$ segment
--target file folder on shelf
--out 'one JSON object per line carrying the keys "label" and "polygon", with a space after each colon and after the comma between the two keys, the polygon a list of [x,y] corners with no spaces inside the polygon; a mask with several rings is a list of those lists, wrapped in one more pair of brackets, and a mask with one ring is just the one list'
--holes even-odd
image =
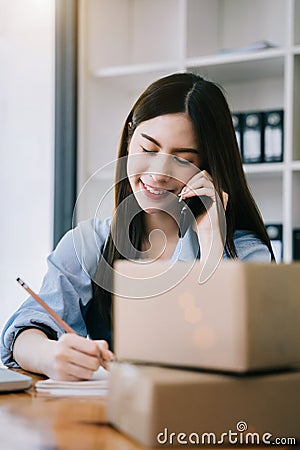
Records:
{"label": "file folder on shelf", "polygon": [[232,116],[233,125],[234,127],[238,145],[241,153],[242,155],[242,151],[243,131],[243,114],[241,113],[233,113]]}
{"label": "file folder on shelf", "polygon": [[300,259],[300,229],[294,229],[293,232],[293,260],[299,261]]}
{"label": "file folder on shelf", "polygon": [[269,236],[277,264],[278,263],[282,261],[283,254],[282,235],[282,224],[267,224],[266,227],[267,232]]}
{"label": "file folder on shelf", "polygon": [[247,164],[248,163],[259,163],[263,161],[263,112],[251,112],[244,114],[243,139],[243,162]]}
{"label": "file folder on shelf", "polygon": [[275,110],[273,111],[268,111],[264,113],[264,162],[283,162],[283,110]]}

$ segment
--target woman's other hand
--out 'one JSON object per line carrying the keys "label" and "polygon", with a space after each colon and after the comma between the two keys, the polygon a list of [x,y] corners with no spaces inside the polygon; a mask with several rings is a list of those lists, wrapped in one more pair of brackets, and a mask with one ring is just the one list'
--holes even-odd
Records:
{"label": "woman's other hand", "polygon": [[25,329],[16,339],[13,349],[13,355],[16,362],[24,369],[33,372],[43,374],[53,379],[64,381],[70,381],[87,380],[91,378],[94,372],[101,366],[108,370],[108,361],[113,360],[113,353],[109,350],[107,342],[103,340],[89,340],[74,333],[69,333],[62,335],[58,341],[53,340],[49,340],[45,333],[38,329]]}
{"label": "woman's other hand", "polygon": [[50,352],[49,359],[53,363],[48,366],[46,374],[50,377],[57,380],[66,380],[73,381],[90,379],[95,371],[102,365],[106,370],[108,368],[107,363],[113,359],[113,353],[109,350],[107,342],[103,340],[93,341],[72,333],[68,333],[61,336],[61,338],[57,341],[49,341],[49,348]]}

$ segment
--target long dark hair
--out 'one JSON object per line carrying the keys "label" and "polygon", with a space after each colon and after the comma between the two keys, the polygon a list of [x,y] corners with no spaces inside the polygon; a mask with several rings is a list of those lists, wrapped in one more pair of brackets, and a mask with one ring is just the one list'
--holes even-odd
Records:
{"label": "long dark hair", "polygon": [[[93,297],[86,319],[88,331],[92,338],[102,338],[110,341],[111,319],[111,298],[110,289],[105,289],[101,286],[112,287],[112,271],[107,269],[118,259],[129,258],[134,259],[136,252],[141,250],[142,244],[146,238],[144,223],[144,212],[139,210],[137,204],[132,206],[138,211],[131,221],[132,215],[127,207],[120,207],[125,199],[130,195],[131,201],[135,202],[127,175],[126,160],[128,144],[137,126],[143,122],[161,115],[186,112],[191,119],[200,151],[201,169],[205,168],[212,177],[216,191],[222,200],[222,190],[229,194],[226,214],[227,232],[225,250],[229,258],[237,258],[233,235],[235,230],[247,230],[253,232],[269,249],[273,260],[274,257],[270,242],[260,213],[248,187],[234,130],[230,111],[221,87],[214,83],[192,73],[177,73],[157,80],[146,89],[137,100],[125,121],[119,147],[115,186],[115,208],[110,233],[100,257],[93,284]],[[101,317],[102,329],[94,320]],[[129,240],[125,237],[127,226],[129,230]],[[94,321],[95,326],[89,326]],[[133,246],[128,246],[129,241]]]}

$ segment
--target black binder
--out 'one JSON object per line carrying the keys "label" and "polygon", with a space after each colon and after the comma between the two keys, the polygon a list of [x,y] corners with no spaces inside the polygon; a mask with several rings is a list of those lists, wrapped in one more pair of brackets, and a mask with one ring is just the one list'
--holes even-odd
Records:
{"label": "black binder", "polygon": [[275,256],[276,262],[281,262],[283,257],[283,246],[282,239],[283,229],[282,224],[267,224],[266,227],[267,232],[270,239],[273,251]]}
{"label": "black binder", "polygon": [[242,155],[243,139],[243,114],[241,113],[233,113],[232,116],[233,125],[234,127],[238,145],[241,153]]}
{"label": "black binder", "polygon": [[268,111],[264,113],[264,162],[283,162],[283,110],[275,110],[273,111]]}
{"label": "black binder", "polygon": [[263,161],[263,112],[250,112],[244,114],[243,133],[243,163],[259,163]]}
{"label": "black binder", "polygon": [[293,260],[298,261],[300,260],[300,229],[294,229],[293,232]]}

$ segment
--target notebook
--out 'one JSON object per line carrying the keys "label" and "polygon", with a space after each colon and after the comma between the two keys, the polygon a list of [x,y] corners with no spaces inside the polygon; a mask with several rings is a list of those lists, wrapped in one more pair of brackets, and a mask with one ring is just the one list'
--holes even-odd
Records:
{"label": "notebook", "polygon": [[5,368],[0,368],[0,392],[14,391],[18,391],[27,389],[31,387],[32,383],[32,379],[28,376],[19,373]]}
{"label": "notebook", "polygon": [[96,371],[95,371],[91,379],[87,381],[59,381],[51,379],[41,380],[37,382],[35,386],[36,390],[40,393],[49,394],[55,396],[97,396],[104,397],[107,395],[108,385],[108,380],[109,372],[102,367],[98,367],[100,368]]}
{"label": "notebook", "polygon": [[240,373],[255,371],[265,371],[289,367],[300,364],[300,309],[299,292],[300,264],[256,264],[237,261],[223,261],[214,273],[203,285],[198,282],[202,267],[200,261],[187,263],[179,261],[173,264],[162,262],[144,264],[122,260],[116,262],[114,274],[114,350],[117,360],[213,370]]}

